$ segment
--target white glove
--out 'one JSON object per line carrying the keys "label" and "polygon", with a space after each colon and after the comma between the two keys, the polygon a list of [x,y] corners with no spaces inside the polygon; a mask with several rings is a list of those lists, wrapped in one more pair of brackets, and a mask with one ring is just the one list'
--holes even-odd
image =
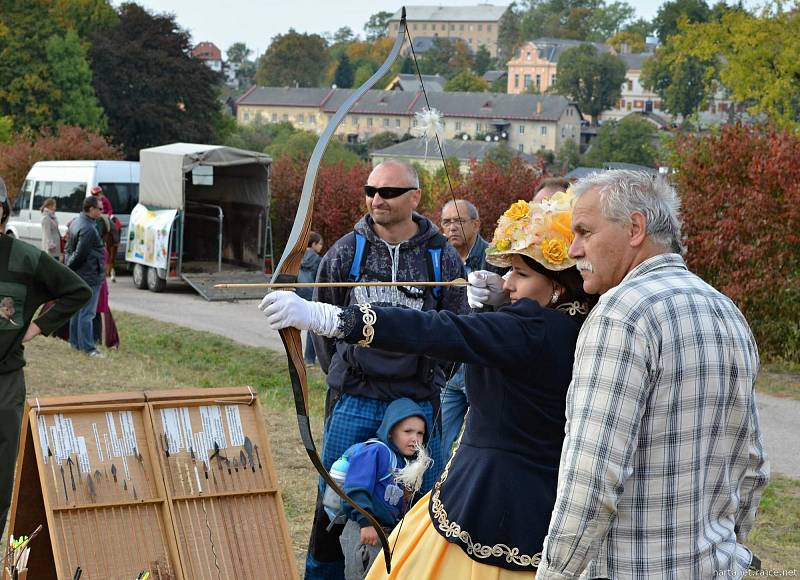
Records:
{"label": "white glove", "polygon": [[267,294],[258,307],[265,315],[270,326],[274,330],[279,330],[290,327],[310,331],[315,334],[332,338],[342,338],[342,333],[337,330],[341,308],[327,303],[307,301],[290,291],[274,291]]}
{"label": "white glove", "polygon": [[502,277],[495,273],[484,270],[472,271],[468,276],[468,280],[467,293],[468,303],[471,308],[482,308],[486,305],[496,306],[500,306],[509,302],[509,295],[503,288],[504,281]]}

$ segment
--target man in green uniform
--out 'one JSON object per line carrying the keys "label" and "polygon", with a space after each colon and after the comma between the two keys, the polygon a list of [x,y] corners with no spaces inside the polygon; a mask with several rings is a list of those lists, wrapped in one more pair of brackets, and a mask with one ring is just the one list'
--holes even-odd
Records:
{"label": "man in green uniform", "polygon": [[[73,272],[34,246],[3,234],[10,210],[6,186],[0,177],[0,534],[4,528],[11,498],[22,416],[26,392],[23,370],[25,364],[23,344],[40,334],[49,334],[65,323],[91,296],[90,288]],[[33,318],[40,306],[54,300],[54,306],[33,322]]]}

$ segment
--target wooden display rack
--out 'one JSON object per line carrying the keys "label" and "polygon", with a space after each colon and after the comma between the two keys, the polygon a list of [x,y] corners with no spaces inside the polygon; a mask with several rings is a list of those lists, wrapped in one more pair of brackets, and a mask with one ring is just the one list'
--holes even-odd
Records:
{"label": "wooden display rack", "polygon": [[30,533],[40,522],[45,528],[32,544],[27,578],[71,580],[81,567],[81,580],[133,580],[146,570],[152,580],[192,580],[297,578],[287,524],[260,405],[250,387],[213,389],[190,389],[47,398],[27,401],[23,422],[9,529],[15,537]]}

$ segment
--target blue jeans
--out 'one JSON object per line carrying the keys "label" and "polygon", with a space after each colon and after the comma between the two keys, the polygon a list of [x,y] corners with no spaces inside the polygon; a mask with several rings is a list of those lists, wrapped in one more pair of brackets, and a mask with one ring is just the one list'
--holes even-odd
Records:
{"label": "blue jeans", "polygon": [[462,363],[442,390],[441,405],[442,429],[442,453],[445,458],[449,457],[454,443],[460,432],[469,403],[466,395],[464,366]]}
{"label": "blue jeans", "polygon": [[304,354],[304,362],[307,364],[314,364],[316,361],[315,349],[314,346],[313,341],[309,332],[306,333],[306,338]]}
{"label": "blue jeans", "polygon": [[70,319],[69,328],[69,339],[72,347],[84,352],[89,353],[96,350],[93,329],[93,323],[96,313],[101,283],[99,283],[95,286],[91,286],[92,294],[91,299]]}

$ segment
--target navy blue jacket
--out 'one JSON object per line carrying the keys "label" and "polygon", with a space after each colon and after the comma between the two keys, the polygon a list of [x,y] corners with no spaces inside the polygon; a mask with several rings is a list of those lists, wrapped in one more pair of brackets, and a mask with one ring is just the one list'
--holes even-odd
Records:
{"label": "navy blue jacket", "polygon": [[[377,317],[372,347],[410,353],[425,353],[442,359],[466,363],[467,391],[470,407],[460,445],[431,493],[430,512],[434,527],[449,541],[458,544],[476,561],[515,570],[532,570],[538,563],[556,495],[557,475],[565,424],[565,399],[571,376],[575,345],[583,316],[571,316],[563,311],[540,307],[535,301],[524,299],[493,312],[458,316],[448,312],[420,312],[407,309],[373,307]],[[357,308],[344,310],[342,321],[348,343],[363,339],[363,319]],[[457,525],[463,533],[454,536],[451,532]]]}

